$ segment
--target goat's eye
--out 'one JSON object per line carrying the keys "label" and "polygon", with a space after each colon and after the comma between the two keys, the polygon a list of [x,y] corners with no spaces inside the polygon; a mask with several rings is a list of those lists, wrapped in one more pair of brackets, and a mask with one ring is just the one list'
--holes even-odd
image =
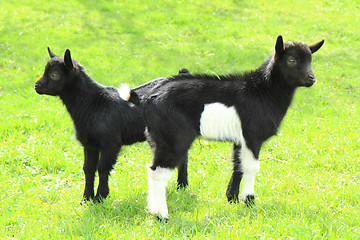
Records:
{"label": "goat's eye", "polygon": [[52,72],[50,75],[51,79],[56,81],[60,79],[60,74],[59,73],[55,71],[56,72]]}
{"label": "goat's eye", "polygon": [[288,56],[287,62],[288,66],[295,66],[296,64],[297,63],[295,58],[291,56],[289,58]]}

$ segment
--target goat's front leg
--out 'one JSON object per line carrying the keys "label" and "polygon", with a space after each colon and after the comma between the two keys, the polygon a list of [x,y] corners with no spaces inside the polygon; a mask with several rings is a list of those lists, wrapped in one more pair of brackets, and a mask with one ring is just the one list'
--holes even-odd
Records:
{"label": "goat's front leg", "polygon": [[254,153],[245,145],[247,144],[243,144],[240,155],[241,160],[241,164],[240,164],[242,172],[243,172],[243,184],[241,194],[241,198],[244,203],[248,206],[250,206],[254,205],[255,197],[254,188],[256,175],[260,168],[260,164],[259,159],[255,158]]}
{"label": "goat's front leg", "polygon": [[241,163],[240,154],[241,146],[235,144],[234,146],[233,153],[233,160],[232,158],[233,164],[233,173],[227,188],[226,195],[229,202],[234,203],[238,203],[239,201],[239,196],[238,198],[239,192],[239,187],[243,174],[240,164]]}
{"label": "goat's front leg", "polygon": [[239,186],[241,181],[243,181],[241,196],[242,201],[248,206],[252,206],[254,204],[255,196],[254,190],[255,180],[256,173],[259,171],[260,165],[259,160],[255,158],[253,152],[243,142],[242,147],[238,145],[234,145],[233,160],[234,165],[232,177],[228,185],[226,195],[229,202],[235,203],[239,202]]}
{"label": "goat's front leg", "polygon": [[84,146],[84,162],[83,169],[85,176],[85,187],[83,197],[84,201],[87,201],[94,198],[94,181],[95,177],[96,169],[99,159],[99,151],[96,149],[90,147]]}
{"label": "goat's front leg", "polygon": [[96,196],[95,197],[94,201],[99,202],[100,202],[108,196],[109,192],[108,180],[109,178],[110,172],[113,168],[116,162],[118,153],[120,151],[120,147],[119,149],[115,151],[112,149],[108,149],[102,150],[100,160],[97,168],[98,170],[99,178],[99,182]]}

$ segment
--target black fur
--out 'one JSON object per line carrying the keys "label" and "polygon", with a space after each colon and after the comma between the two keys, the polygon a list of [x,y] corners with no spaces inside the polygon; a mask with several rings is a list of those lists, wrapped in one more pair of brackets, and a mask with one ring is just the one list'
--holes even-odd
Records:
{"label": "black fur", "polygon": [[[116,88],[104,86],[96,82],[86,74],[83,67],[76,61],[71,58],[70,51],[66,50],[63,58],[56,56],[48,47],[48,51],[51,58],[46,65],[44,75],[35,83],[35,89],[37,93],[51,95],[60,97],[67,109],[74,123],[76,133],[76,137],[84,147],[84,164],[83,168],[85,175],[85,188],[83,196],[84,200],[88,200],[92,199],[98,202],[107,197],[109,193],[108,179],[111,170],[116,162],[117,157],[122,145],[129,145],[137,142],[141,142],[146,140],[144,133],[145,125],[143,120],[141,111],[132,104],[121,99]],[[152,85],[164,80],[160,78],[152,81],[137,88],[135,92],[141,96],[145,92],[149,91]],[[187,186],[187,168],[183,168],[179,173],[179,185]],[[94,197],[94,180],[96,171],[98,171],[99,177],[99,183],[96,195]]]}
{"label": "black fur", "polygon": [[[238,74],[223,75],[193,74],[186,73],[174,76],[152,88],[137,102],[143,110],[144,117],[149,133],[149,140],[154,147],[154,158],[151,169],[155,170],[157,167],[170,168],[181,166],[187,158],[187,153],[194,139],[200,135],[200,118],[206,104],[218,102],[230,107],[234,106],[241,121],[242,133],[247,146],[252,152],[255,158],[258,159],[261,145],[270,137],[276,134],[278,128],[290,105],[297,87],[302,86],[310,87],[316,81],[311,68],[311,54],[318,50],[323,44],[324,40],[311,46],[304,43],[283,43],[283,39],[279,35],[275,47],[275,51],[257,70]],[[235,143],[233,160],[234,166],[233,174],[228,186],[226,195],[230,202],[238,202],[239,186],[242,178],[241,159],[237,152],[242,148]],[[254,202],[254,196],[249,194],[244,202],[251,206]]]}

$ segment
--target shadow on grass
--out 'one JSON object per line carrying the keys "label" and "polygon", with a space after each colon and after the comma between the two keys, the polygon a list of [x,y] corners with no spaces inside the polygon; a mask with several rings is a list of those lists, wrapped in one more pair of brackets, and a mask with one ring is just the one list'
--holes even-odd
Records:
{"label": "shadow on grass", "polygon": [[265,210],[261,208],[261,205],[250,208],[246,207],[243,203],[235,204],[231,204],[227,202],[225,195],[217,199],[213,199],[201,193],[194,194],[191,188],[183,190],[177,190],[174,184],[169,186],[167,196],[170,220],[166,222],[158,221],[156,217],[149,215],[146,210],[147,200],[147,191],[135,191],[126,195],[120,196],[111,196],[103,202],[99,204],[89,202],[79,207],[75,218],[68,222],[62,227],[62,231],[66,232],[72,236],[83,236],[86,238],[95,238],[100,234],[105,236],[116,233],[120,236],[132,236],[157,239],[166,236],[184,236],[190,238],[197,236],[203,236],[210,235],[216,232],[220,229],[226,228],[234,236],[240,231],[258,223],[263,217]]}
{"label": "shadow on grass", "polygon": [[[133,220],[139,218],[139,219],[144,218],[151,217],[148,213],[146,209],[147,203],[147,193],[133,193],[133,194],[126,196],[121,197],[121,199],[115,199],[114,197],[110,197],[103,202],[99,203],[88,202],[84,204],[84,218],[90,220],[93,218],[97,218],[98,220],[102,218],[111,219],[116,221],[125,222],[129,224],[133,223]],[[194,194],[187,190],[177,190],[172,188],[168,189],[167,200],[170,212],[182,212],[189,213],[194,212],[198,202]]]}
{"label": "shadow on grass", "polygon": [[[237,219],[247,217],[251,219],[255,219],[259,210],[256,206],[249,208],[242,203],[235,204],[231,204],[226,201],[224,196],[224,200],[220,200],[215,203],[212,201],[197,196],[188,189],[177,190],[173,188],[168,189],[167,200],[169,210],[170,220],[168,223],[177,225],[185,222],[190,225],[193,224],[200,226],[207,225],[211,222],[216,222],[220,223],[231,219]],[[146,193],[137,193],[127,196],[125,196],[121,199],[108,198],[103,203],[93,203],[91,202],[84,204],[84,210],[83,215],[84,223],[88,223],[96,220],[98,223],[112,221],[116,224],[136,225],[140,222],[153,219],[156,222],[163,223],[156,220],[156,218],[148,214],[146,209],[147,203],[147,197]]]}

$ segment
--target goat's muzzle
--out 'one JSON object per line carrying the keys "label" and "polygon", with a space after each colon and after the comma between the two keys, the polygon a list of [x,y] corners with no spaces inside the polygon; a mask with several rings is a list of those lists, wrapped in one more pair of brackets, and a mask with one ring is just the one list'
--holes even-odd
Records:
{"label": "goat's muzzle", "polygon": [[34,90],[39,94],[45,94],[45,90],[43,86],[44,84],[42,82],[42,78],[41,78],[35,83]]}
{"label": "goat's muzzle", "polygon": [[311,87],[316,81],[314,74],[308,74],[308,75],[304,82],[304,86],[309,87]]}

